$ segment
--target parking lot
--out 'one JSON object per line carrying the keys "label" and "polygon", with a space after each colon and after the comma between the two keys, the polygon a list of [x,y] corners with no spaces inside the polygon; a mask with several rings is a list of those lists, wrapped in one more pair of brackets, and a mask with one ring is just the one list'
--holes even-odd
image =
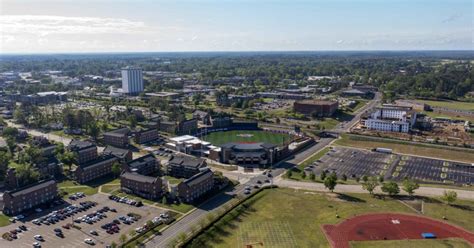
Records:
{"label": "parking lot", "polygon": [[[67,199],[67,203],[55,209],[63,209],[68,206],[73,205],[80,206],[80,202],[84,202],[88,201],[98,203],[96,205],[50,225],[43,224],[37,225],[32,223],[33,220],[45,216],[54,210],[47,210],[28,217],[28,221],[18,221],[7,226],[0,228],[1,234],[6,233],[22,225],[26,226],[28,230],[17,234],[17,238],[12,241],[8,241],[4,239],[0,239],[0,247],[33,247],[33,243],[37,242],[41,244],[41,247],[88,247],[93,246],[85,243],[85,239],[91,239],[96,247],[105,247],[113,242],[120,244],[119,237],[123,234],[129,235],[131,231],[141,227],[148,221],[167,211],[149,206],[136,207],[126,204],[113,201],[103,194],[95,194],[95,195],[83,197],[73,201]],[[89,224],[84,222],[73,223],[81,228],[79,229],[72,227],[68,228],[64,226],[85,215],[94,216],[98,216],[97,211],[107,206],[110,209],[115,209],[115,212],[109,210],[102,213],[107,217],[96,218],[96,221]],[[115,220],[119,221],[117,233],[109,233],[101,227],[108,223],[112,223]],[[132,219],[126,215],[130,213],[137,214],[140,218],[132,223],[127,224],[123,223]],[[45,240],[41,242],[35,240],[34,235],[41,235]],[[64,237],[60,237],[55,234],[55,229],[60,229]],[[98,232],[97,235],[90,233],[94,231]]]}
{"label": "parking lot", "polygon": [[390,168],[391,155],[382,153],[338,147],[335,147],[327,152],[322,158],[305,168],[305,171],[314,173],[319,176],[323,170],[330,173],[335,172],[339,178],[344,174],[349,178],[353,178],[367,176],[377,176],[384,175],[386,171]]}
{"label": "parking lot", "polygon": [[404,156],[356,149],[335,147],[322,157],[322,158],[305,168],[306,173],[312,172],[319,176],[323,170],[329,173],[334,172],[340,177],[344,174],[349,178],[353,178],[367,176],[384,176],[386,180],[402,181],[406,178],[414,179],[418,181],[441,183],[474,184],[474,166],[468,164],[411,156]]}
{"label": "parking lot", "polygon": [[403,156],[398,162],[395,171],[392,175],[394,180],[402,180],[407,177],[422,181],[443,182],[452,182],[458,184],[472,184],[474,179],[474,167],[468,164],[459,163],[425,158],[407,156]]}

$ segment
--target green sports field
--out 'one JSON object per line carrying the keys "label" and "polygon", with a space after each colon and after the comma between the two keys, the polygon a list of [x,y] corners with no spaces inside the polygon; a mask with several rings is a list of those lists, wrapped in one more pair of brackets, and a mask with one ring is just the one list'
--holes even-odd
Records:
{"label": "green sports field", "polygon": [[234,142],[250,143],[257,142],[263,142],[273,144],[279,146],[286,142],[290,141],[291,137],[290,135],[282,133],[275,133],[266,131],[252,130],[235,130],[231,131],[227,131],[217,132],[211,133],[203,137],[203,139],[210,142],[214,145],[219,146],[227,143]]}

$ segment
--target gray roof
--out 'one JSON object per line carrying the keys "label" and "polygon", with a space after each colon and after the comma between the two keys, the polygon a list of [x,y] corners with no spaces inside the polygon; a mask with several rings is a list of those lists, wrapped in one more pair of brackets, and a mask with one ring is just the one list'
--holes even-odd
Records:
{"label": "gray roof", "polygon": [[149,183],[153,183],[159,178],[155,177],[147,176],[135,173],[125,172],[123,173],[122,173],[121,177],[131,180],[136,181]]}
{"label": "gray roof", "polygon": [[169,164],[174,164],[181,165],[187,167],[193,167],[197,168],[201,167],[204,160],[199,158],[189,157],[191,156],[188,156],[178,155],[173,157],[169,160]]}
{"label": "gray roof", "polygon": [[131,131],[127,128],[122,128],[118,129],[104,133],[104,135],[114,136],[118,136],[121,137],[127,135]]}
{"label": "gray roof", "polygon": [[213,172],[209,169],[208,168],[191,177],[187,179],[182,182],[190,187],[194,186],[194,185],[198,184],[203,181],[208,179],[210,176],[212,179],[213,175]]}
{"label": "gray roof", "polygon": [[108,154],[113,155],[117,157],[123,158],[128,154],[129,150],[127,149],[118,148],[113,146],[108,146],[104,149],[103,154]]}
{"label": "gray roof", "polygon": [[129,162],[128,165],[133,168],[141,167],[143,165],[147,163],[152,161],[156,161],[156,158],[151,154],[147,154],[147,155],[140,157]]}
{"label": "gray roof", "polygon": [[85,164],[79,165],[82,169],[87,169],[102,165],[111,161],[112,160],[116,160],[116,157],[112,155],[108,154],[104,154],[97,159]]}
{"label": "gray roof", "polygon": [[92,147],[95,147],[95,144],[89,141],[86,141],[75,139],[69,143],[68,148],[72,151],[76,151]]}
{"label": "gray roof", "polygon": [[16,197],[33,192],[38,190],[49,186],[56,183],[57,182],[53,179],[48,180],[42,181],[41,181],[31,185],[29,185],[25,187],[11,191],[5,192],[11,195],[12,197]]}

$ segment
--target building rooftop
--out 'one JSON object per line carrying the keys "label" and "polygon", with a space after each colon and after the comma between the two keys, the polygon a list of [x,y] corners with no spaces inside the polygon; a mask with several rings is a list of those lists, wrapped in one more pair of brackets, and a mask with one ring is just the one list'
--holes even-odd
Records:
{"label": "building rooftop", "polygon": [[337,102],[335,101],[323,100],[319,100],[309,99],[307,100],[303,100],[295,102],[295,103],[306,104],[323,105],[328,105],[337,104]]}
{"label": "building rooftop", "polygon": [[118,148],[113,146],[108,146],[104,149],[103,154],[115,155],[114,156],[118,157],[123,158],[128,154],[129,150],[127,149]]}
{"label": "building rooftop", "polygon": [[156,161],[156,159],[152,154],[148,154],[146,155],[133,160],[128,163],[129,167],[134,168],[138,168],[147,163],[152,161]]}
{"label": "building rooftop", "polygon": [[114,136],[118,136],[121,137],[127,135],[130,131],[129,129],[125,127],[126,128],[122,128],[111,131],[104,133],[104,135]]}
{"label": "building rooftop", "polygon": [[156,177],[147,176],[136,173],[125,172],[123,173],[122,173],[121,177],[124,178],[135,181],[150,183],[152,183],[157,182],[155,181],[159,179]]}
{"label": "building rooftop", "polygon": [[79,165],[81,168],[86,169],[87,169],[99,166],[109,162],[112,160],[116,160],[115,156],[108,154],[102,154],[100,157],[94,160],[84,164]]}
{"label": "building rooftop", "polygon": [[265,149],[269,149],[277,147],[278,146],[268,143],[264,143],[260,142],[254,143],[242,143],[230,142],[232,143],[227,143],[221,146],[223,148],[233,149],[240,150],[256,150],[264,148]]}
{"label": "building rooftop", "polygon": [[5,192],[9,194],[13,197],[17,197],[26,194],[36,191],[40,189],[56,183],[57,182],[53,179],[48,179],[50,180],[46,180],[40,181],[34,184],[26,186],[22,188],[11,191],[10,191]]}
{"label": "building rooftop", "polygon": [[68,146],[69,150],[73,151],[77,151],[85,149],[92,147],[96,147],[97,146],[93,143],[89,141],[85,141],[76,139],[73,139],[69,144]]}
{"label": "building rooftop", "polygon": [[197,184],[202,183],[200,182],[204,181],[210,177],[213,177],[213,173],[208,167],[197,174],[183,181],[182,183],[186,184],[190,187],[192,187]]}
{"label": "building rooftop", "polygon": [[180,165],[187,167],[191,167],[198,168],[202,166],[204,161],[203,159],[191,157],[190,156],[176,155],[178,156],[173,156],[168,162],[169,164],[173,164]]}

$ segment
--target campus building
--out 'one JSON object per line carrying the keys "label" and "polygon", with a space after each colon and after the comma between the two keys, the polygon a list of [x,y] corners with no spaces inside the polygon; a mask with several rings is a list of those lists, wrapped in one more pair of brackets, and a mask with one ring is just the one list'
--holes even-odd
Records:
{"label": "campus building", "polygon": [[162,181],[159,177],[155,177],[147,176],[136,173],[127,172],[123,172],[120,178],[121,187],[121,191],[131,194],[137,195],[146,199],[155,200],[161,198],[164,192],[163,187]]}
{"label": "campus building", "polygon": [[417,113],[413,111],[411,107],[404,106],[390,105],[383,105],[382,107],[378,107],[374,109],[371,113],[367,114],[361,118],[361,124],[369,130],[385,131],[394,132],[400,132],[407,133],[416,122],[416,117]]}
{"label": "campus building", "polygon": [[300,113],[307,115],[314,115],[320,117],[328,117],[333,115],[337,109],[338,107],[338,102],[334,101],[318,100],[304,100],[302,101],[295,101],[293,107],[294,111]]}
{"label": "campus building", "polygon": [[129,140],[128,135],[130,131],[128,128],[122,128],[107,132],[103,134],[103,139],[105,144],[117,147],[128,147],[129,143]]}
{"label": "campus building", "polygon": [[194,201],[208,192],[213,189],[214,185],[214,175],[212,171],[208,168],[202,170],[193,176],[181,182],[177,186],[177,195],[179,199],[183,202],[189,203]]}
{"label": "campus building", "polygon": [[271,165],[276,162],[278,153],[277,146],[272,144],[266,143],[228,143],[221,146],[220,150],[211,150],[210,153],[209,158],[222,162],[222,163],[233,164],[246,167],[256,167]]}
{"label": "campus building", "polygon": [[157,129],[155,128],[152,128],[148,129],[144,129],[140,130],[135,133],[135,142],[139,144],[142,144],[157,140],[159,138],[159,134]]}
{"label": "campus building", "polygon": [[188,156],[178,155],[172,157],[168,162],[166,170],[168,175],[178,178],[189,178],[200,172],[200,169],[207,166],[207,163],[202,159]]}
{"label": "campus building", "polygon": [[117,158],[119,163],[124,164],[128,163],[129,162],[133,159],[133,155],[131,150],[127,149],[119,148],[112,146],[107,146],[104,150],[102,154],[112,155],[116,157]]}
{"label": "campus building", "polygon": [[142,70],[138,68],[126,67],[121,70],[122,78],[122,89],[123,93],[132,95],[136,95],[142,92],[143,92],[144,88],[143,79],[143,75]]}
{"label": "campus building", "polygon": [[33,208],[41,204],[47,203],[55,199],[58,195],[58,190],[57,185],[55,180],[51,179],[49,180],[41,181],[31,185],[18,189],[10,191],[6,191],[3,195],[3,213],[9,215],[14,215]]}
{"label": "campus building", "polygon": [[156,158],[151,154],[147,154],[149,155],[146,155],[131,161],[123,165],[123,170],[126,171],[143,175],[149,175],[154,173],[158,171],[159,169],[159,164]]}
{"label": "campus building", "polygon": [[193,113],[193,118],[198,120],[198,121],[202,122],[202,124],[206,125],[210,125],[211,123],[211,118],[210,114],[204,111],[199,110],[195,110]]}
{"label": "campus building", "polygon": [[87,163],[78,165],[76,169],[73,172],[76,181],[82,184],[101,177],[106,176],[111,174],[112,170],[112,166],[114,162],[118,161],[116,157],[112,155],[104,154],[97,159]]}
{"label": "campus building", "polygon": [[75,164],[84,164],[88,162],[92,161],[98,158],[97,147],[96,145],[91,142],[74,139],[75,140],[72,140],[68,146],[68,150],[73,153],[74,153],[75,160]]}

